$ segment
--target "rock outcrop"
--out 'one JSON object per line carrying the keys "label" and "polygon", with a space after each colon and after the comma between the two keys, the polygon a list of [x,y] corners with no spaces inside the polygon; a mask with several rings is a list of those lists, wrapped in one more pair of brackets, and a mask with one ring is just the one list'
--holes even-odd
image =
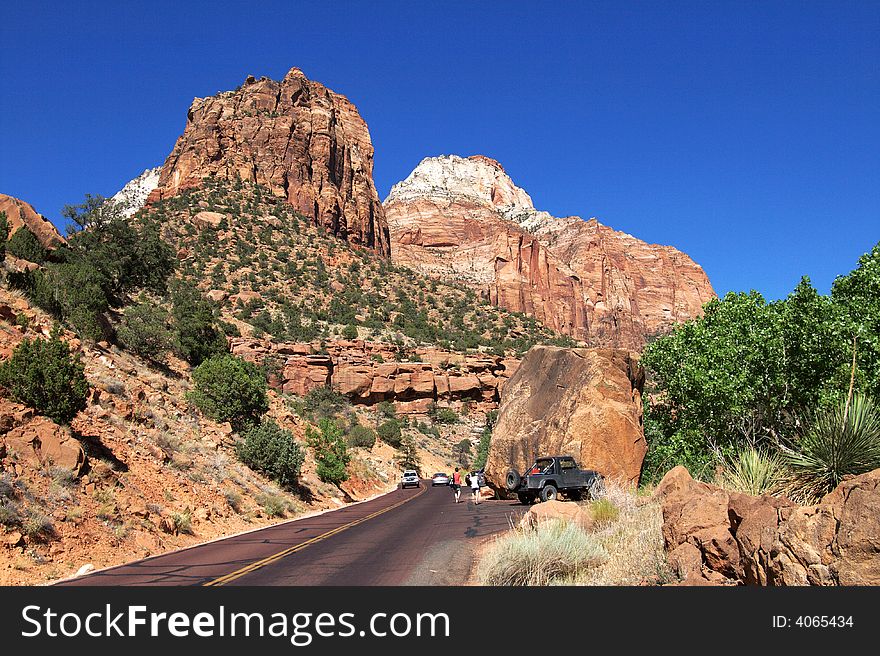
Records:
{"label": "rock outcrop", "polygon": [[265,78],[248,77],[239,89],[204,98],[196,98],[189,109],[185,129],[162,168],[157,187],[149,194],[148,203],[175,195],[185,189],[200,186],[207,177],[261,184],[337,236],[387,255],[390,249],[388,232],[383,209],[374,185],[372,174],[374,152],[367,126],[354,105],[346,98],[307,78],[300,69],[292,68],[281,82]]}
{"label": "rock outcrop", "polygon": [[[0,465],[5,458],[10,458],[9,467],[16,463],[58,467],[78,475],[86,465],[86,456],[81,444],[64,429],[46,417],[36,416],[32,409],[4,398],[0,398]],[[0,466],[1,471],[6,466]]]}
{"label": "rock outcrop", "polygon": [[655,497],[661,500],[664,520],[663,533],[670,562],[679,572],[686,584],[724,583],[777,586],[800,585],[880,585],[880,469],[844,481],[817,505],[798,506],[786,498],[768,496],[754,497],[693,480],[685,468],[679,466],[668,472],[655,491]]}
{"label": "rock outcrop", "polygon": [[392,257],[396,262],[433,276],[468,284],[498,306],[532,315],[550,328],[593,345],[640,349],[648,337],[700,313],[702,304],[715,295],[704,271],[685,254],[669,246],[652,245],[598,223],[595,219],[585,221],[578,217],[557,218],[535,209],[527,192],[516,186],[497,161],[484,157],[440,156],[425,158],[407,179],[394,186],[384,203],[392,241]]}
{"label": "rock outcrop", "polygon": [[29,204],[21,200],[5,194],[0,193],[0,212],[6,213],[10,229],[10,236],[23,226],[28,228],[37,238],[45,248],[54,248],[63,243],[64,239],[49,219],[40,214]]}
{"label": "rock outcrop", "polygon": [[644,382],[644,371],[631,353],[615,349],[569,349],[554,347],[536,346],[529,350],[516,372],[504,386],[498,420],[493,432],[486,468],[487,483],[497,490],[503,490],[506,473],[511,467],[521,472],[539,455],[572,454],[582,468],[595,469],[607,477],[629,484],[638,483],[646,448],[643,431],[641,394]]}
{"label": "rock outcrop", "polygon": [[273,387],[301,396],[318,387],[332,387],[357,404],[372,404],[384,401],[393,401],[399,413],[426,413],[434,402],[468,401],[487,408],[496,408],[502,389],[519,364],[517,359],[483,355],[469,355],[428,348],[415,350],[416,361],[397,361],[398,354],[390,344],[358,340],[350,341],[340,340],[321,344],[304,343],[284,344],[250,338],[232,338],[230,348],[232,353],[250,361],[262,364],[273,363],[275,372],[269,379]]}

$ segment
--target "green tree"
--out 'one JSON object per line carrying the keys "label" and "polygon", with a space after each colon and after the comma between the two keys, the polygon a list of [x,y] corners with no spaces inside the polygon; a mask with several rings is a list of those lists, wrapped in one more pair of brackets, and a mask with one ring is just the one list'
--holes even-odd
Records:
{"label": "green tree", "polygon": [[471,452],[471,442],[467,439],[462,439],[453,447],[453,453],[458,463],[463,467],[467,467],[470,460]]}
{"label": "green tree", "polygon": [[847,275],[839,277],[833,283],[831,295],[832,299],[848,316],[850,332],[849,339],[855,336],[857,360],[858,388],[876,398],[880,398],[880,242],[870,251],[859,258],[857,268]]}
{"label": "green tree", "polygon": [[379,438],[386,443],[396,448],[400,446],[401,444],[402,433],[400,423],[395,419],[390,419],[380,424],[377,429],[377,433]]}
{"label": "green tree", "polygon": [[177,353],[193,365],[198,365],[209,357],[227,352],[226,339],[217,326],[217,312],[215,304],[202,296],[196,288],[184,283],[179,283],[172,292],[172,316],[175,335],[174,346]]}
{"label": "green tree", "polygon": [[31,232],[26,226],[22,226],[13,233],[6,246],[7,252],[18,258],[39,264],[44,264],[48,256],[48,252],[33,232]]}
{"label": "green tree", "polygon": [[296,486],[304,459],[302,450],[295,440],[291,432],[278,426],[272,419],[264,419],[261,423],[248,426],[241,434],[242,440],[236,445],[236,452],[240,460],[252,469],[264,473],[275,480],[281,485],[290,489]]}
{"label": "green tree", "polygon": [[69,423],[78,412],[85,408],[89,387],[84,374],[84,368],[78,356],[73,356],[66,342],[60,340],[60,331],[56,325],[49,339],[24,339],[14,350],[11,357],[0,365],[0,385],[6,388],[11,397],[62,424]]}
{"label": "green tree", "polygon": [[267,382],[263,371],[252,363],[228,354],[214,356],[204,361],[194,369],[192,374],[194,389],[186,395],[206,416],[221,422],[230,421],[237,431],[243,429],[247,424],[256,422],[268,410]]}
{"label": "green tree", "polygon": [[355,425],[349,430],[348,437],[348,444],[351,446],[355,446],[370,449],[374,446],[376,439],[376,432],[368,427],[360,425]]}
{"label": "green tree", "polygon": [[5,259],[8,237],[9,239],[9,230],[10,228],[6,212],[0,212],[0,263]]}
{"label": "green tree", "polygon": [[320,480],[338,485],[348,479],[347,466],[350,460],[350,455],[342,431],[334,421],[328,418],[323,418],[319,421],[317,430],[310,426],[306,430],[306,442],[315,450],[316,472]]}
{"label": "green tree", "polygon": [[474,469],[482,469],[486,465],[494,427],[497,422],[498,414],[498,410],[493,410],[486,413],[486,423],[482,432],[475,459],[473,465]]}
{"label": "green tree", "polygon": [[416,442],[414,438],[410,435],[404,435],[401,440],[399,451],[396,458],[400,467],[404,469],[412,469],[421,475],[421,462]]}
{"label": "green tree", "polygon": [[152,303],[146,301],[142,301],[125,309],[117,331],[119,339],[126,348],[144,358],[158,362],[164,362],[173,342],[173,333],[169,327],[170,317],[166,311]]}

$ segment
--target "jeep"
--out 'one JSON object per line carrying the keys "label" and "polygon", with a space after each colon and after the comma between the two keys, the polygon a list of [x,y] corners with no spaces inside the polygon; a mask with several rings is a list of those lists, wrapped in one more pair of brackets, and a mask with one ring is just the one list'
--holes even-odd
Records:
{"label": "jeep", "polygon": [[594,470],[581,470],[572,455],[539,457],[521,476],[516,470],[511,469],[507,474],[505,483],[508,491],[515,493],[522,504],[528,505],[539,499],[545,501],[556,499],[560,493],[573,500],[580,500],[585,497],[595,499],[604,492],[604,477]]}

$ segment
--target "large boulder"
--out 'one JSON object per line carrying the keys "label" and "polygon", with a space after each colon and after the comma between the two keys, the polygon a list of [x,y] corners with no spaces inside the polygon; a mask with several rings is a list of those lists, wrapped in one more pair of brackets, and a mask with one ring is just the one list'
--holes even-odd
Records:
{"label": "large boulder", "polygon": [[69,432],[46,417],[33,415],[32,411],[19,404],[0,398],[0,452],[5,457],[13,455],[19,461],[29,463],[35,466],[49,465],[59,467],[73,472],[77,475],[81,473],[86,463],[86,455],[79,441],[70,436]]}
{"label": "large boulder", "polygon": [[646,448],[643,431],[641,394],[644,381],[644,373],[636,358],[627,351],[612,349],[576,349],[536,346],[529,351],[514,375],[505,383],[497,424],[494,430],[486,466],[486,481],[497,490],[503,490],[507,471],[512,468],[521,472],[539,455],[567,454],[574,456],[582,468],[597,470],[605,476],[631,485],[638,482]]}

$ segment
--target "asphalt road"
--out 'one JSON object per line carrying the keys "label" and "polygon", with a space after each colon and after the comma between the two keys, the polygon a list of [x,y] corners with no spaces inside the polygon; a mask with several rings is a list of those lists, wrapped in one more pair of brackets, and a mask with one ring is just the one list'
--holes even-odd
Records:
{"label": "asphalt road", "polygon": [[486,536],[507,529],[526,509],[515,501],[487,500],[475,506],[470,500],[470,491],[463,487],[460,504],[454,504],[451,489],[445,486],[432,487],[424,481],[421,487],[395,491],[375,499],[320,515],[287,522],[248,533],[118,566],[62,582],[57,585],[314,585],[318,586],[425,585],[460,585],[466,581],[473,565],[474,547]]}

